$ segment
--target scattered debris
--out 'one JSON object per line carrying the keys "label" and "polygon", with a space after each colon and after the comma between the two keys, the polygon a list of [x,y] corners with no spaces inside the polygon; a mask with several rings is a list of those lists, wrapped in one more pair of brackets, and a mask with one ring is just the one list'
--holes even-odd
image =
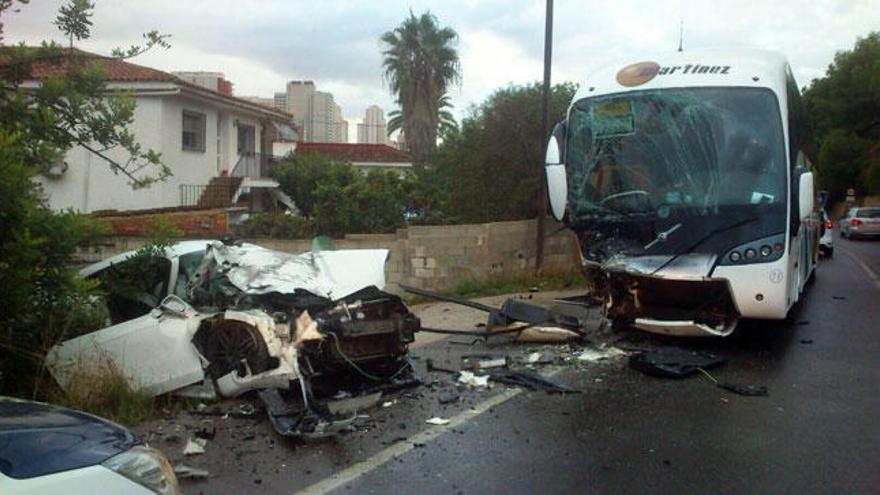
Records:
{"label": "scattered debris", "polygon": [[538,352],[530,353],[526,360],[527,363],[531,364],[535,364],[540,362],[542,358],[542,354]]}
{"label": "scattered debris", "polygon": [[802,344],[812,344],[814,343],[813,339],[801,339],[798,341]]}
{"label": "scattered debris", "polygon": [[445,373],[454,374],[458,373],[458,371],[447,368],[441,367],[436,365],[432,359],[429,358],[425,360],[426,364],[427,371],[436,371]]}
{"label": "scattered debris", "polygon": [[644,351],[631,355],[629,359],[629,366],[647,375],[665,378],[683,378],[688,376],[700,369],[708,369],[719,366],[725,363],[727,359],[707,352],[668,347],[650,351]]}
{"label": "scattered debris", "polygon": [[425,421],[428,424],[440,426],[450,424],[450,420],[448,419],[443,418],[439,417],[433,417]]}
{"label": "scattered debris", "polygon": [[832,296],[832,299],[837,300],[846,300],[846,297],[844,296],[839,296],[836,295]]}
{"label": "scattered debris", "polygon": [[203,479],[208,477],[210,473],[206,470],[192,467],[185,465],[182,464],[174,466],[174,473],[178,479]]}
{"label": "scattered debris", "polygon": [[462,360],[464,367],[471,369],[478,370],[500,367],[507,367],[507,357],[505,356],[479,354],[481,355],[463,355]]}
{"label": "scattered debris", "polygon": [[382,402],[382,408],[388,408],[392,406],[397,403],[396,399],[394,400]]}
{"label": "scattered debris", "polygon": [[478,376],[471,372],[462,370],[460,373],[458,380],[459,383],[465,384],[471,387],[487,387],[488,385],[489,375]]}
{"label": "scattered debris", "polygon": [[582,335],[571,330],[559,327],[545,326],[535,326],[526,328],[516,334],[516,340],[520,342],[539,343],[559,343],[566,342],[580,338]]}
{"label": "scattered debris", "polygon": [[209,440],[213,440],[216,436],[217,431],[215,426],[212,426],[212,430],[208,432],[207,428],[203,428],[195,432],[195,437],[199,439]]}
{"label": "scattered debris", "polygon": [[382,391],[372,393],[328,402],[327,401],[326,406],[330,413],[334,415],[349,414],[368,409],[376,405],[382,396]]}
{"label": "scattered debris", "polygon": [[768,390],[766,386],[743,385],[726,382],[721,382],[704,369],[700,368],[696,370],[700,372],[718,387],[743,396],[768,396]]}
{"label": "scattered debris", "polygon": [[536,373],[524,371],[505,369],[494,369],[489,371],[488,378],[494,381],[508,385],[517,386],[521,386],[533,390],[543,389],[549,393],[580,393],[580,391],[543,377]]}
{"label": "scattered debris", "polygon": [[766,386],[742,385],[723,382],[716,383],[718,387],[743,396],[768,396],[768,390]]}
{"label": "scattered debris", "polygon": [[448,391],[444,391],[439,394],[438,399],[439,404],[448,404],[460,401],[460,394],[456,391],[450,390]]}
{"label": "scattered debris", "polygon": [[810,320],[799,320],[797,323],[797,325],[801,325],[801,326],[810,324]]}
{"label": "scattered debris", "polygon": [[207,444],[208,440],[201,438],[190,438],[187,442],[183,450],[183,455],[187,456],[204,454]]}

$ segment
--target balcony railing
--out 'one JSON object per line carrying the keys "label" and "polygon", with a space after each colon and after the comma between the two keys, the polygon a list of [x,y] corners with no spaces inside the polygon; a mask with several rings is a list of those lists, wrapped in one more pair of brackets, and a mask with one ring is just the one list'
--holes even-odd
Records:
{"label": "balcony railing", "polygon": [[180,206],[195,206],[208,208],[227,207],[231,205],[232,198],[238,188],[238,183],[229,182],[228,183],[201,185],[183,184],[179,186]]}
{"label": "balcony railing", "polygon": [[233,177],[252,178],[254,179],[270,177],[269,173],[271,169],[275,164],[276,160],[274,156],[258,153],[245,152],[241,153],[238,161],[233,168],[230,174]]}

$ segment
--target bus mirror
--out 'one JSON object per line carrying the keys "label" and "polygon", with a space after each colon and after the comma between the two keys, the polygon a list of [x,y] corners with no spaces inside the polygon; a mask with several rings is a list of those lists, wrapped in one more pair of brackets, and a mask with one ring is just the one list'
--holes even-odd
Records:
{"label": "bus mirror", "polygon": [[[567,181],[566,172],[564,164],[547,164],[545,170],[547,185],[547,191],[553,217],[558,221],[562,221],[565,212],[567,197]],[[551,141],[555,140],[551,137]]]}
{"label": "bus mirror", "polygon": [[552,165],[557,165],[561,163],[561,157],[559,144],[555,136],[551,135],[549,139],[546,151],[545,158],[545,165],[549,166]]}
{"label": "bus mirror", "polygon": [[811,172],[807,172],[800,175],[799,182],[799,194],[798,199],[800,220],[804,221],[808,219],[812,213],[814,206],[814,190],[813,175]]}

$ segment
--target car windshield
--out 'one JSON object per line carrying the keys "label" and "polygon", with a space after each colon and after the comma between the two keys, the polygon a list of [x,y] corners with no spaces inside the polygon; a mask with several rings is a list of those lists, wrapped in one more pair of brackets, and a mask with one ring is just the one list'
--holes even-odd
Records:
{"label": "car windshield", "polygon": [[[672,88],[626,93],[582,99],[574,104],[569,119],[566,154],[569,220],[575,229],[600,227],[604,224],[650,223],[646,228],[606,230],[603,235],[626,239],[652,253],[675,252],[674,244],[685,245],[707,233],[706,226],[737,225],[738,237],[774,234],[784,230],[787,174],[781,120],[775,95],[766,88]],[[683,242],[670,244],[650,242],[663,232],[662,239],[677,237]],[[754,217],[761,219],[746,228],[738,229],[740,221]]]}
{"label": "car windshield", "polygon": [[880,208],[860,208],[857,212],[856,216],[863,218],[880,218]]}

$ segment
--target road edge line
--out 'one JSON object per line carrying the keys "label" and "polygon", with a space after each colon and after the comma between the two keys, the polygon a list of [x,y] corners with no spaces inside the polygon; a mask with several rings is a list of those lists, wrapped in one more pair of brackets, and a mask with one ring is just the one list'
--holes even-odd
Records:
{"label": "road edge line", "polygon": [[866,274],[875,284],[876,287],[880,288],[880,276],[866,263],[857,255],[849,250],[843,249],[842,251],[856,263]]}
{"label": "road edge line", "polygon": [[451,418],[448,424],[441,426],[433,426],[414,435],[405,441],[396,443],[370,457],[305,488],[295,493],[298,494],[323,494],[341,487],[346,484],[377,468],[391,460],[415,448],[416,444],[423,444],[438,437],[452,429],[457,427],[499,405],[510,400],[524,392],[522,388],[513,388],[495,395],[471,408],[465,410]]}

